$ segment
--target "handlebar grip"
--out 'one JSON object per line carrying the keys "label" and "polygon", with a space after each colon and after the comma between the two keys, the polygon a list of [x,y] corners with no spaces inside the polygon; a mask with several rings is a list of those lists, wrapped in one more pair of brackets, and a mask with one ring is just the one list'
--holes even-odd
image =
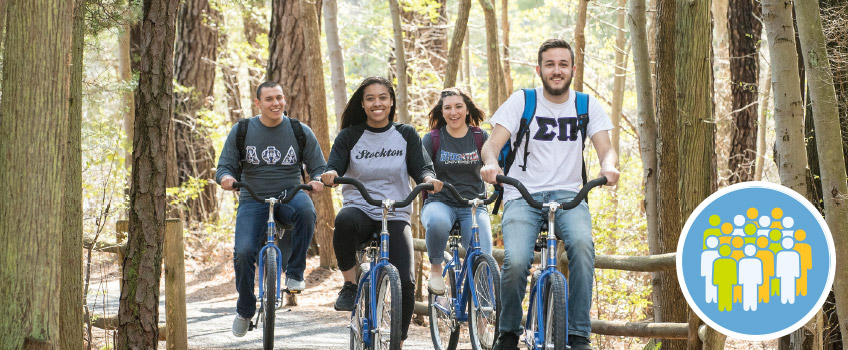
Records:
{"label": "handlebar grip", "polygon": [[374,206],[381,207],[383,202],[373,199],[367,191],[362,183],[357,180],[353,178],[345,177],[334,177],[334,184],[346,184],[354,186],[360,193],[366,202]]}
{"label": "handlebar grip", "polygon": [[245,188],[249,193],[253,199],[259,202],[264,202],[264,199],[260,198],[255,192],[251,186],[246,182],[237,182],[233,183],[233,188]]}
{"label": "handlebar grip", "polygon": [[408,206],[421,191],[426,190],[434,190],[434,185],[430,183],[423,183],[417,185],[408,196],[404,200],[399,202],[395,202],[394,207],[399,208]]}

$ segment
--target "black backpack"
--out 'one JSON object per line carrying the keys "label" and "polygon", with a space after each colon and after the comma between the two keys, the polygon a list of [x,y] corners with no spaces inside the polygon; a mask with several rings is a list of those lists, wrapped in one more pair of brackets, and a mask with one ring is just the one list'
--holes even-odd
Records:
{"label": "black backpack", "polygon": [[[238,121],[237,126],[236,145],[239,152],[239,167],[236,172],[236,177],[240,180],[244,162],[246,161],[246,155],[245,140],[249,124],[250,117]],[[301,124],[298,119],[288,117],[299,148],[297,151],[298,164],[301,171],[301,176],[304,182],[307,182],[307,178],[303,167],[302,158],[303,150],[305,149],[306,137]]]}

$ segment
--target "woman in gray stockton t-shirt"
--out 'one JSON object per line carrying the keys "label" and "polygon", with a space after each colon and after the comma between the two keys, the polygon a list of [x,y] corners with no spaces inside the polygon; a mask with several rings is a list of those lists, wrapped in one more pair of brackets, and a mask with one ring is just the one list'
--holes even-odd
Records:
{"label": "woman in gray stockton t-shirt", "polygon": [[[485,192],[485,185],[480,176],[481,161],[480,149],[489,135],[478,126],[485,120],[485,114],[475,104],[467,93],[456,88],[443,90],[438,102],[429,113],[429,124],[431,131],[423,136],[424,149],[433,161],[436,174],[439,180],[452,184],[464,198],[478,197]],[[461,244],[466,248],[470,247],[472,218],[470,205],[457,201],[448,191],[428,196],[422,209],[421,220],[426,230],[426,244],[431,265],[429,287],[430,293],[441,294],[445,293],[445,284],[441,274],[445,248],[454,222],[459,221],[461,228]],[[476,212],[481,248],[484,253],[492,254],[492,243],[490,219],[486,207],[482,205]]]}

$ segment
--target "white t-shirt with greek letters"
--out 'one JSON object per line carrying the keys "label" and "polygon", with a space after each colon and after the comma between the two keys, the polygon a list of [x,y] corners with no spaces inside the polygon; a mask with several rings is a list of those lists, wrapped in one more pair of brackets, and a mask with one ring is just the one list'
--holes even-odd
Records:
{"label": "white t-shirt with greek letters", "polygon": [[[535,115],[530,124],[529,135],[529,154],[526,160],[526,171],[521,168],[525,165],[524,152],[528,146],[526,135],[516,153],[515,159],[507,175],[521,181],[530,193],[561,190],[578,191],[582,184],[582,137],[578,125],[574,91],[570,89],[568,100],[561,104],[555,104],[544,98],[542,87],[536,87],[537,106]],[[524,91],[518,90],[497,110],[490,120],[491,125],[501,125],[511,133],[510,143],[514,145],[524,108],[525,102]],[[612,129],[612,124],[608,116],[594,97],[590,95],[588,104],[589,120],[587,127],[588,140],[597,132]],[[504,202],[521,197],[520,193],[510,185],[505,185]]]}

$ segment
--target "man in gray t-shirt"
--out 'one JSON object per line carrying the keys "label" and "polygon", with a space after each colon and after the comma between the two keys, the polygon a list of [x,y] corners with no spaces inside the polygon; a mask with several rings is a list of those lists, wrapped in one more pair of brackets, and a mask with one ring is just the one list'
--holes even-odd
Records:
{"label": "man in gray t-shirt", "polygon": [[[244,137],[244,160],[237,145],[238,126],[234,126],[228,136],[220,156],[215,179],[226,190],[238,190],[233,187],[240,169],[240,181],[249,183],[261,198],[279,197],[283,191],[301,183],[301,168],[303,164],[311,177],[309,183],[314,191],[321,191],[324,185],[318,180],[327,167],[316,138],[309,127],[287,117],[283,112],[286,104],[281,86],[274,82],[265,82],[259,86],[255,102],[262,114],[249,119]],[[268,207],[267,203],[255,201],[245,189],[241,189],[236,223],[233,255],[236,286],[239,296],[237,303],[237,314],[233,324],[233,334],[239,338],[245,334],[256,309],[256,300],[254,292],[255,265],[259,251],[265,242]],[[293,291],[305,290],[304,276],[306,253],[314,232],[316,216],[312,201],[307,194],[299,191],[289,203],[275,205],[274,220],[294,226],[291,232],[291,254],[286,265],[286,288]],[[296,123],[300,125],[305,141],[303,149],[299,146],[293,127]]]}

